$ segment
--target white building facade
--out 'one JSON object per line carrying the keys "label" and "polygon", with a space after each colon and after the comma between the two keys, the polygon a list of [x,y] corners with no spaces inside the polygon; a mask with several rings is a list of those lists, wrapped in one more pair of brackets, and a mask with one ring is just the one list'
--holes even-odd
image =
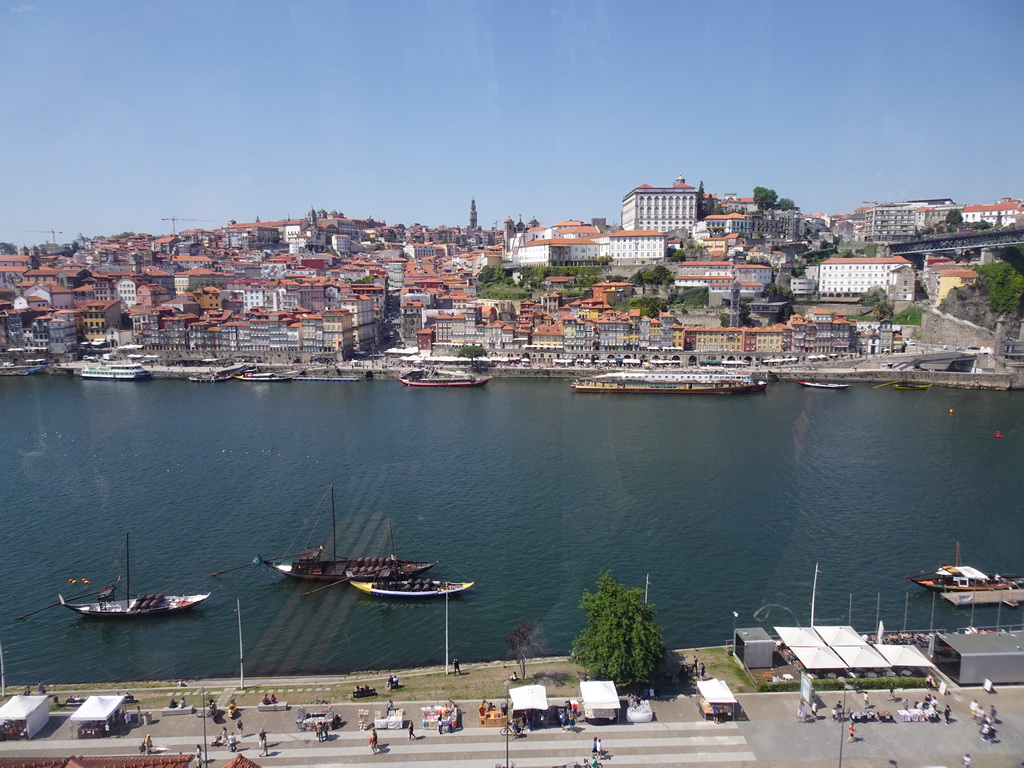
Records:
{"label": "white building facade", "polygon": [[691,231],[697,220],[697,190],[692,186],[685,183],[685,179],[680,175],[676,180],[672,187],[662,188],[644,184],[632,190],[623,198],[621,224],[624,230],[654,230],[665,233],[677,230]]}
{"label": "white building facade", "polygon": [[852,296],[861,295],[877,285],[887,290],[897,282],[899,270],[912,264],[901,256],[883,258],[831,258],[819,264],[818,279],[819,295],[824,296]]}

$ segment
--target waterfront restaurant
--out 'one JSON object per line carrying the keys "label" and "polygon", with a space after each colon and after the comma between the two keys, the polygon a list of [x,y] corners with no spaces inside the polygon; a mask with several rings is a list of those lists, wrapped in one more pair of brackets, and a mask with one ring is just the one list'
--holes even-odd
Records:
{"label": "waterfront restaurant", "polygon": [[71,721],[78,724],[76,735],[78,739],[91,738],[102,738],[114,734],[118,734],[124,732],[124,720],[120,709],[125,700],[125,696],[101,696],[97,695],[88,697],[75,713],[70,716]]}

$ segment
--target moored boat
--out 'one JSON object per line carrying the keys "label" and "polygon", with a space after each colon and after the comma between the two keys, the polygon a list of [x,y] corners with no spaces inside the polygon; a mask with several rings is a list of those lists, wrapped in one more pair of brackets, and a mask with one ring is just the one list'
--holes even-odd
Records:
{"label": "moored boat", "polygon": [[414,369],[403,373],[396,379],[404,385],[416,387],[477,387],[485,385],[491,377],[483,377],[460,371],[451,372],[434,369]]}
{"label": "moored boat", "polygon": [[232,378],[232,374],[225,374],[207,373],[205,374],[197,374],[189,377],[189,381],[193,382],[208,383],[216,383],[230,380]]}
{"label": "moored boat", "polygon": [[236,379],[245,381],[264,382],[289,382],[293,380],[296,374],[296,372],[286,373],[250,371],[246,371],[233,377]]}
{"label": "moored boat", "polygon": [[268,558],[257,556],[255,561],[263,564],[288,577],[308,581],[341,582],[355,578],[372,579],[384,573],[394,574],[397,579],[420,574],[437,565],[436,561],[419,561],[399,559],[395,553],[393,527],[390,519],[387,524],[387,536],[390,542],[390,554],[382,557],[338,557],[336,550],[336,515],[333,485],[330,489],[332,521],[331,551],[327,551],[325,547],[311,547],[296,555],[286,555]]}
{"label": "moored boat", "polygon": [[820,382],[802,381],[796,381],[796,383],[802,386],[811,388],[834,389],[845,389],[850,387],[850,384]]}
{"label": "moored boat", "polygon": [[82,368],[80,374],[82,378],[112,380],[142,380],[151,378],[152,374],[139,363],[103,362],[88,364]]}
{"label": "moored boat", "polygon": [[135,595],[131,593],[130,576],[130,556],[129,537],[127,533],[125,537],[126,561],[126,599],[117,599],[116,594],[117,584],[105,588],[96,593],[96,602],[74,602],[82,598],[72,598],[70,602],[58,593],[59,604],[84,616],[107,618],[128,618],[163,615],[192,608],[210,597],[210,594],[176,595],[155,594]]}
{"label": "moored boat", "polygon": [[932,385],[929,383],[915,383],[902,381],[900,382],[896,382],[892,384],[892,388],[898,390],[906,390],[910,391],[921,390],[927,390]]}
{"label": "moored boat", "polygon": [[652,394],[656,393],[675,394],[736,394],[764,392],[768,382],[755,380],[751,374],[734,371],[685,371],[669,372],[623,371],[589,377],[575,381],[571,385],[577,392],[599,392]]}
{"label": "moored boat", "polygon": [[350,585],[367,594],[386,597],[413,598],[437,597],[456,594],[464,591],[473,586],[476,582],[452,582],[417,578],[401,579],[379,578],[372,581],[362,581],[352,580]]}
{"label": "moored boat", "polygon": [[1024,583],[1019,576],[1005,576],[998,574],[988,574],[970,566],[945,565],[932,572],[906,577],[925,589],[936,591],[963,592],[1020,589]]}

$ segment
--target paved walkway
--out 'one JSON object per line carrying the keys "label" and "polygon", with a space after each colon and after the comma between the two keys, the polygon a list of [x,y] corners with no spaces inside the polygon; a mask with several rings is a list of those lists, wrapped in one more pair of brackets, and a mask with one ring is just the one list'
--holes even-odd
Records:
{"label": "paved walkway", "polygon": [[[979,689],[963,689],[946,696],[956,719],[954,723],[871,723],[856,726],[857,741],[846,742],[846,726],[833,722],[828,714],[837,694],[825,694],[822,719],[814,723],[797,723],[797,694],[748,694],[737,696],[746,718],[718,725],[700,720],[692,697],[653,702],[657,720],[648,724],[600,726],[583,725],[575,734],[547,728],[508,742],[509,760],[520,768],[580,765],[589,756],[592,737],[601,736],[607,768],[638,766],[678,766],[711,765],[722,768],[799,766],[813,768],[837,765],[841,748],[843,762],[854,768],[922,768],[929,766],[960,767],[963,753],[971,752],[974,768],[1011,768],[1024,760],[1024,689],[1006,689],[990,696]],[[327,742],[318,744],[313,733],[296,731],[294,706],[320,698],[321,686],[292,683],[267,687],[293,706],[289,712],[262,713],[249,706],[241,714],[245,726],[240,752],[267,768],[322,768],[335,765],[450,766],[457,768],[491,768],[505,763],[506,738],[496,729],[477,727],[474,702],[463,702],[465,727],[455,735],[422,730],[417,717],[415,741],[409,741],[407,731],[379,731],[381,754],[370,754],[367,732],[357,730],[357,709],[383,709],[378,701],[363,706],[345,701],[334,707],[345,723]],[[0,742],[0,758],[22,755],[135,755],[144,736],[151,733],[155,745],[171,753],[192,753],[203,738],[205,723],[207,744],[223,726],[192,716],[161,717],[158,711],[151,725],[134,726],[128,736],[97,740],[73,740],[72,725],[63,714],[53,718],[47,729],[30,742]],[[982,743],[967,709],[972,698],[999,709],[998,743]],[[207,681],[206,695],[227,701],[235,691],[227,681]],[[233,756],[226,748],[209,748],[210,763],[216,768]],[[256,735],[264,727],[269,732],[270,756],[259,757]],[[871,694],[873,706],[893,710],[883,690]],[[416,716],[424,702],[395,702]],[[200,691],[190,688],[176,690],[198,705]],[[921,692],[905,692],[910,700],[922,698]]]}

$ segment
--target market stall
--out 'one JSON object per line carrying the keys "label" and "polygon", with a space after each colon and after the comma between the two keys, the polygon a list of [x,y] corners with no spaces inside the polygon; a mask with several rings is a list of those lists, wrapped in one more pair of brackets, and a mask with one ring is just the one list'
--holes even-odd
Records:
{"label": "market stall", "polygon": [[378,711],[375,712],[374,727],[380,730],[402,730],[405,726],[404,709],[394,709],[390,713]]}
{"label": "market stall", "polygon": [[123,733],[125,729],[125,721],[121,709],[125,696],[114,696],[90,696],[69,719],[73,722],[78,723],[76,734],[77,738],[102,738],[112,734]]}
{"label": "market stall", "polygon": [[620,701],[614,683],[610,681],[580,681],[580,695],[583,701],[584,718],[589,721],[606,721],[617,722],[620,709]]}
{"label": "market stall", "polygon": [[701,680],[697,682],[698,690],[698,706],[703,718],[713,717],[718,720],[725,719],[735,719],[737,700],[724,681],[712,678],[707,680]]}
{"label": "market stall", "polygon": [[485,700],[480,705],[478,709],[479,717],[479,721],[478,725],[481,727],[504,727],[507,723],[507,719],[506,712],[501,709],[496,708],[494,704]]}
{"label": "market stall", "polygon": [[0,708],[0,722],[2,729],[2,736],[6,739],[23,738],[30,739],[49,722],[49,696],[15,695]]}
{"label": "market stall", "polygon": [[425,706],[421,708],[422,717],[420,726],[424,729],[435,729],[442,728],[450,733],[461,728],[461,710],[451,702],[444,704]]}
{"label": "market stall", "polygon": [[549,706],[545,686],[539,685],[530,685],[509,689],[513,717],[525,716],[528,729],[532,729],[545,726],[547,721]]}

